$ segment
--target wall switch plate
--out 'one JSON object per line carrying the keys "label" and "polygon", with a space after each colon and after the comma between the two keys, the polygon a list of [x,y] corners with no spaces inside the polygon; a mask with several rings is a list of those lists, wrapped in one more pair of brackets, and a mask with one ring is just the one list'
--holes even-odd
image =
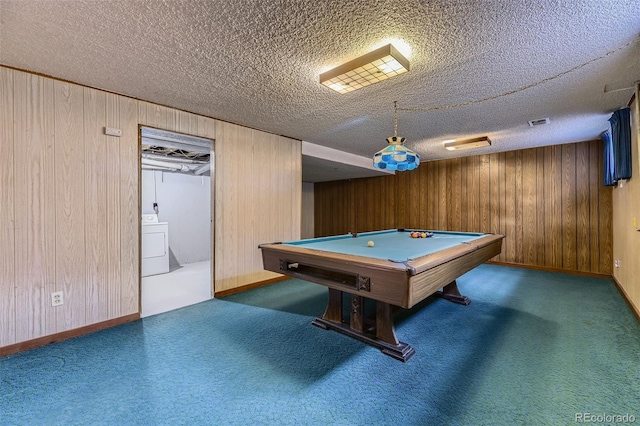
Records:
{"label": "wall switch plate", "polygon": [[63,305],[64,302],[63,297],[63,293],[64,292],[60,291],[59,292],[55,292],[51,293],[51,302],[53,307]]}
{"label": "wall switch plate", "polygon": [[105,135],[120,137],[122,136],[122,130],[120,129],[108,127],[105,127],[104,130]]}

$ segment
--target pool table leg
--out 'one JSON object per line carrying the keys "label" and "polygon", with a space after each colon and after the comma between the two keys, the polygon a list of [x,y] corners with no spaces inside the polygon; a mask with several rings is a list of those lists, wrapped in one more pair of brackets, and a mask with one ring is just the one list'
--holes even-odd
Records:
{"label": "pool table leg", "polygon": [[329,288],[329,294],[328,305],[322,318],[316,318],[311,324],[326,330],[330,329],[346,335],[378,348],[385,354],[401,361],[405,362],[415,354],[415,350],[408,344],[398,341],[394,329],[392,305],[376,300],[376,331],[374,335],[365,331],[364,320],[364,296],[352,295],[350,318],[349,324],[342,323],[342,291]]}
{"label": "pool table leg", "polygon": [[393,319],[392,305],[378,301],[376,303],[376,337],[391,344],[396,345],[400,343],[396,337]]}
{"label": "pool table leg", "polygon": [[335,322],[340,323],[342,322],[342,310],[343,292],[329,287],[329,297],[327,307],[322,317],[324,319]]}
{"label": "pool table leg", "polygon": [[450,284],[444,286],[443,291],[436,293],[441,297],[452,302],[464,305],[469,305],[472,301],[466,296],[461,295],[456,282],[454,279]]}
{"label": "pool table leg", "polygon": [[364,297],[358,295],[352,294],[351,297],[350,328],[357,332],[363,333],[365,328],[364,323]]}

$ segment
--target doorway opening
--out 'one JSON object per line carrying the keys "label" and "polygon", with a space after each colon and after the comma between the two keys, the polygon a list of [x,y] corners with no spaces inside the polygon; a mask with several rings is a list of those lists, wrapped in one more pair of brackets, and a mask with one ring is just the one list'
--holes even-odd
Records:
{"label": "doorway opening", "polygon": [[212,204],[213,172],[213,140],[149,127],[140,126],[141,154],[141,229],[141,317],[147,317],[211,299],[214,293],[212,274],[213,256]]}

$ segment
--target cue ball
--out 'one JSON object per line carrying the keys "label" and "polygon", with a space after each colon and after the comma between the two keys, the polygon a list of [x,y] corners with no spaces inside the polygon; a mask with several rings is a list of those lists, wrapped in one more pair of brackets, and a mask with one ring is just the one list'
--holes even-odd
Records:
{"label": "cue ball", "polygon": [[367,244],[369,247],[373,247],[374,246],[374,242],[370,240],[370,242],[369,240]]}

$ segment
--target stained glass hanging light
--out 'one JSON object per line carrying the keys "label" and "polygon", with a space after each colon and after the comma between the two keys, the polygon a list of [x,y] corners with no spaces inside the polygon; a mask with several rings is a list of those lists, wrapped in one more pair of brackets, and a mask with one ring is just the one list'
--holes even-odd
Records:
{"label": "stained glass hanging light", "polygon": [[404,171],[416,169],[420,163],[420,158],[418,154],[404,146],[405,138],[397,136],[397,102],[394,102],[394,136],[387,138],[388,145],[374,154],[373,161],[375,167],[386,170],[395,171]]}

